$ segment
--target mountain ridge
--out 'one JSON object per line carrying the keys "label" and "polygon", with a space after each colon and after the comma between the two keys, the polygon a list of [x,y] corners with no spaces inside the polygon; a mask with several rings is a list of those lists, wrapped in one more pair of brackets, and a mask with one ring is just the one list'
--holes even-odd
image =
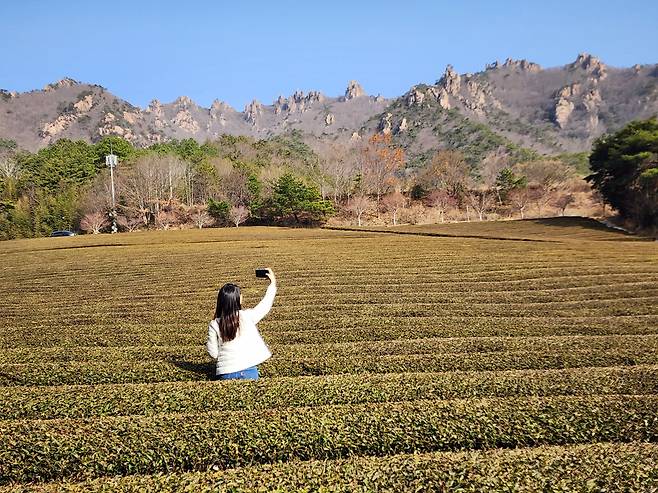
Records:
{"label": "mountain ridge", "polygon": [[470,148],[473,159],[497,147],[531,149],[539,153],[577,152],[588,149],[593,139],[604,133],[615,130],[633,119],[649,117],[658,112],[658,63],[623,68],[611,67],[592,55],[582,53],[572,62],[563,66],[546,68],[526,60],[494,61],[478,72],[458,74],[450,64],[435,82],[414,84],[406,93],[394,98],[368,95],[356,81],[350,81],[343,95],[328,96],[319,91],[296,91],[287,97],[279,96],[269,105],[253,99],[241,112],[217,98],[207,109],[186,96],[180,96],[168,104],[153,99],[145,109],[132,105],[99,85],[79,82],[67,77],[41,89],[19,93],[0,89],[0,137],[13,140],[25,149],[36,150],[60,138],[69,138],[95,141],[107,135],[119,135],[141,147],[173,139],[193,138],[202,142],[226,134],[266,138],[296,130],[311,138],[325,140],[357,141],[373,131],[391,133],[410,155],[421,160],[425,153],[439,147]]}

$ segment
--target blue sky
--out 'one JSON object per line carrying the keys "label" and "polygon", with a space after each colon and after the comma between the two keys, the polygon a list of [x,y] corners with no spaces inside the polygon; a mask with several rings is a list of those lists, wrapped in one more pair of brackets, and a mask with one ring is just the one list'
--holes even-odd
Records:
{"label": "blue sky", "polygon": [[280,94],[316,89],[332,96],[342,94],[350,78],[358,80],[369,94],[400,95],[417,82],[435,82],[449,62],[460,72],[476,72],[495,59],[525,58],[547,67],[569,63],[583,50],[596,55],[609,65],[618,66],[658,62],[658,2],[654,0],[626,1],[516,1],[342,1],[177,1],[70,1],[4,0],[0,10],[0,43],[3,53],[0,62],[0,88],[22,91],[36,89],[65,76],[102,85],[120,97],[142,107],[155,97],[165,103],[185,94],[206,107],[217,97],[241,110],[253,97],[268,104]]}

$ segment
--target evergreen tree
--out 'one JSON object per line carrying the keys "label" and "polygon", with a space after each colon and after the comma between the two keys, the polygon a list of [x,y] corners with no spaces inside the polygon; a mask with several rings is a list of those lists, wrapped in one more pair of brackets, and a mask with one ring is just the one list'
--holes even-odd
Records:
{"label": "evergreen tree", "polygon": [[658,226],[658,121],[655,117],[647,120],[632,122],[615,134],[603,136],[595,142],[589,160],[592,174],[586,178],[601,194],[606,202],[618,210],[621,216],[631,220],[642,226]]}
{"label": "evergreen tree", "polygon": [[270,201],[270,211],[275,216],[284,219],[290,216],[294,216],[295,222],[300,223],[300,217],[304,214],[310,216],[311,219],[316,220],[331,214],[335,212],[333,206],[330,201],[322,199],[318,190],[305,184],[290,173],[286,173],[280,177],[275,186]]}

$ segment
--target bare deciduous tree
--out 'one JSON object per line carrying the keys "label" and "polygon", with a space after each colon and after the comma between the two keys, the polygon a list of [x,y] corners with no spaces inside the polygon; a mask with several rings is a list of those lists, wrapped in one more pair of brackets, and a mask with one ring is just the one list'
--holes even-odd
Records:
{"label": "bare deciduous tree", "polygon": [[167,165],[159,155],[147,155],[137,160],[135,164],[124,178],[122,187],[128,201],[128,205],[141,213],[144,225],[148,227],[151,217],[156,217],[160,211],[160,206],[169,189],[169,174]]}
{"label": "bare deciduous tree", "polygon": [[156,223],[158,227],[162,229],[167,230],[178,223],[179,219],[178,215],[174,211],[161,209],[157,214],[156,219]]}
{"label": "bare deciduous tree", "polygon": [[378,133],[371,136],[367,143],[362,150],[361,157],[361,168],[364,191],[374,193],[378,205],[381,197],[394,184],[395,178],[395,172],[402,168],[404,164],[404,154],[401,148],[393,146],[391,140],[391,135]]}
{"label": "bare deciduous tree", "polygon": [[212,224],[213,220],[211,216],[207,213],[207,207],[204,205],[194,205],[189,212],[190,217],[196,226],[201,229],[205,226]]}
{"label": "bare deciduous tree", "polygon": [[453,150],[439,150],[433,157],[430,163],[421,173],[418,178],[419,182],[428,190],[443,189],[447,191],[450,196],[460,201],[466,189],[471,181],[470,168],[461,152]]}
{"label": "bare deciduous tree", "polygon": [[531,194],[528,187],[520,187],[512,190],[509,195],[509,199],[514,208],[520,213],[521,220],[525,218],[525,211],[531,199]]}
{"label": "bare deciduous tree", "polygon": [[167,174],[168,192],[168,198],[170,205],[174,198],[174,192],[183,180],[186,170],[186,163],[176,156],[172,155],[166,155],[162,157],[163,165],[166,169]]}
{"label": "bare deciduous tree", "polygon": [[80,228],[87,233],[98,234],[102,231],[102,229],[108,225],[108,217],[102,212],[96,211],[98,212],[91,212],[84,215],[80,222]]}
{"label": "bare deciduous tree", "polygon": [[445,222],[445,214],[449,207],[453,207],[457,205],[456,199],[449,194],[445,189],[436,189],[429,194],[427,198],[427,204],[431,207],[435,208],[439,213],[440,220],[442,223]]}
{"label": "bare deciduous tree", "polygon": [[536,206],[539,217],[542,217],[544,209],[547,206],[554,200],[555,196],[555,192],[552,188],[548,188],[544,186],[537,185],[530,186],[531,195],[532,199]]}
{"label": "bare deciduous tree", "polygon": [[319,161],[319,169],[324,183],[325,181],[331,192],[334,205],[338,205],[344,198],[349,198],[350,192],[356,176],[358,167],[355,157],[355,149],[350,146],[333,143],[320,150],[325,158]]}
{"label": "bare deciduous tree", "polygon": [[509,167],[509,155],[507,150],[503,147],[499,147],[499,148],[488,153],[482,160],[480,168],[481,168],[480,175],[483,183],[489,188],[495,188],[497,178],[502,170]]}
{"label": "bare deciduous tree", "polygon": [[563,191],[556,195],[553,201],[554,206],[559,209],[561,216],[564,216],[567,208],[570,205],[575,202],[575,196],[571,193]]}
{"label": "bare deciduous tree", "polygon": [[513,168],[516,173],[526,177],[528,184],[540,186],[547,190],[552,190],[566,181],[573,175],[573,170],[559,160],[537,160],[516,164]]}
{"label": "bare deciduous tree", "polygon": [[467,192],[466,196],[470,205],[477,213],[480,221],[484,220],[484,216],[495,204],[495,193],[490,189],[484,187],[477,189],[472,189]]}
{"label": "bare deciduous tree", "polygon": [[249,203],[251,196],[248,186],[248,177],[242,170],[234,170],[222,179],[220,187],[223,195],[228,202],[237,206],[246,205]]}
{"label": "bare deciduous tree", "polygon": [[382,200],[382,204],[385,210],[391,212],[393,216],[393,224],[397,226],[397,220],[398,212],[406,206],[407,202],[407,199],[400,191],[396,190],[385,196]]}
{"label": "bare deciduous tree", "polygon": [[127,231],[132,232],[137,230],[142,223],[142,218],[138,215],[132,214],[128,212],[127,215],[119,215],[117,218],[117,223],[120,228]]}
{"label": "bare deciduous tree", "polygon": [[237,227],[249,218],[250,213],[248,208],[242,205],[234,206],[230,209],[228,214],[229,218],[233,224]]}
{"label": "bare deciduous tree", "polygon": [[367,196],[363,195],[358,195],[351,198],[346,206],[346,210],[353,214],[357,218],[357,222],[358,226],[362,226],[362,217],[365,213],[374,209],[375,205]]}

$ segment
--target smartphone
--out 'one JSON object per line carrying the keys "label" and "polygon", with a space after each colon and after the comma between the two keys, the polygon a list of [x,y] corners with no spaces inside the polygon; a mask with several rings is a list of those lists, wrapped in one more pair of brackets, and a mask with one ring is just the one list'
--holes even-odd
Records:
{"label": "smartphone", "polygon": [[256,277],[259,278],[267,278],[268,276],[269,270],[265,268],[258,268],[260,269],[256,269]]}

